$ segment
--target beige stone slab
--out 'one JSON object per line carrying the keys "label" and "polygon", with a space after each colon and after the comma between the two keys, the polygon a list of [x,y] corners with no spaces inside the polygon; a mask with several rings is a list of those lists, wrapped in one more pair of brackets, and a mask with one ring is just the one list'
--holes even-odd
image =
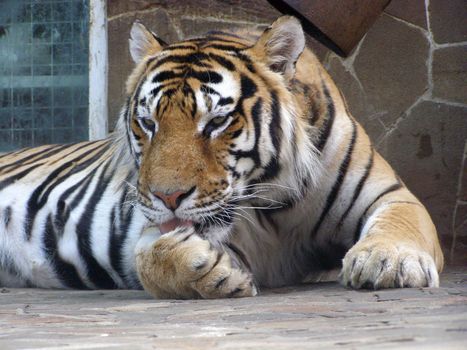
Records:
{"label": "beige stone slab", "polygon": [[467,268],[448,271],[442,277],[442,287],[438,289],[405,289],[374,291],[358,291],[345,289],[336,283],[330,282],[263,291],[259,297],[238,299],[181,301],[177,300],[154,300],[141,291],[68,291],[29,289],[2,289],[0,295],[0,349],[262,349],[294,349],[353,348],[364,349],[383,348],[464,349],[467,342]]}

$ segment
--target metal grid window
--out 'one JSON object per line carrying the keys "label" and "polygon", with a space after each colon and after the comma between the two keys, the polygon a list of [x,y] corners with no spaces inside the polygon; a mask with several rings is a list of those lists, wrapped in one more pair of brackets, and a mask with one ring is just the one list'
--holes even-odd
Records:
{"label": "metal grid window", "polygon": [[51,143],[65,143],[86,140],[88,136],[88,65],[89,1],[85,0],[52,1],[40,0],[8,1],[0,2],[0,152],[13,150],[18,148]]}

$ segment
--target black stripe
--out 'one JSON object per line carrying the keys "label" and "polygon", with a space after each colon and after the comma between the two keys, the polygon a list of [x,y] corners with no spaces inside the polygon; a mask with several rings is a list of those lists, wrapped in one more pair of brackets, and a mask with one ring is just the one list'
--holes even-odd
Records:
{"label": "black stripe", "polygon": [[196,98],[195,94],[193,90],[189,85],[185,83],[183,87],[183,91],[186,97],[186,102],[190,101],[191,98],[191,109],[190,113],[192,117],[192,119],[195,119],[197,111],[197,107]]}
{"label": "black stripe", "polygon": [[259,143],[261,139],[261,126],[263,118],[262,110],[263,104],[263,100],[260,98],[257,100],[251,109],[251,119],[253,119],[253,125],[255,132],[255,144],[251,153],[250,156],[254,161],[256,166],[261,166],[261,160],[259,154]]}
{"label": "black stripe", "polygon": [[[60,163],[62,162],[64,158],[70,155],[74,155],[81,150],[86,148],[97,143],[97,142],[101,142],[101,140],[98,141],[88,141],[81,143],[81,145],[80,146],[79,143],[67,145],[65,145],[69,147],[65,147],[64,150],[66,150],[70,148],[75,145],[79,145],[79,146],[73,149],[70,149],[69,152],[64,152],[64,154],[61,154],[60,157],[56,157],[51,163],[50,161],[51,166],[53,164]],[[99,146],[95,147],[98,148]]]}
{"label": "black stripe", "polygon": [[10,222],[12,215],[12,208],[9,206],[8,206],[4,209],[4,212],[3,216],[5,228],[9,229],[8,228],[8,226]]}
{"label": "black stripe", "polygon": [[[245,48],[243,44],[243,47],[238,47],[233,45],[223,44],[208,44],[204,47],[208,48],[212,48],[221,50],[226,51],[230,51],[237,52],[242,50]],[[240,43],[239,46],[241,45]]]}
{"label": "black stripe", "polygon": [[22,178],[27,175],[32,171],[37,168],[41,166],[43,163],[39,163],[31,166],[20,172],[1,181],[0,182],[0,191],[11,184]]}
{"label": "black stripe", "polygon": [[108,254],[110,258],[110,262],[112,267],[119,275],[123,279],[124,275],[121,257],[122,249],[122,245],[121,234],[124,232],[117,231],[116,220],[116,211],[119,211],[123,208],[121,207],[125,194],[126,196],[126,191],[123,191],[119,204],[113,207],[109,219],[109,230],[108,234],[109,238]]}
{"label": "black stripe", "polygon": [[86,269],[87,275],[91,282],[99,288],[108,289],[114,289],[118,287],[107,271],[100,265],[93,255],[90,239],[91,233],[91,229],[97,206],[101,200],[110,182],[110,180],[113,174],[107,174],[110,162],[108,162],[104,167],[97,181],[97,184],[87,203],[76,228],[78,239],[78,250],[86,265]]}
{"label": "black stripe", "polygon": [[25,148],[18,150],[0,154],[0,161],[2,158],[9,157],[15,157],[20,154],[30,150],[32,149],[32,147],[29,147]]}
{"label": "black stripe", "polygon": [[208,94],[215,95],[220,97],[217,103],[217,105],[222,106],[230,104],[232,104],[234,101],[232,97],[221,97],[220,93],[218,92],[214,89],[204,84],[202,85],[201,85],[200,89],[203,93]]}
{"label": "black stripe", "polygon": [[60,235],[61,236],[63,235],[66,222],[64,219],[68,215],[69,209],[65,201],[63,200],[59,200],[57,201],[56,210],[53,222],[55,229],[56,234]]}
{"label": "black stripe", "polygon": [[[260,97],[254,104],[251,109],[250,115],[253,122],[254,141],[255,141],[253,148],[249,151],[244,151],[240,150],[236,151],[229,151],[235,157],[237,161],[241,158],[251,158],[254,162],[256,166],[260,166],[260,159],[258,151],[258,146],[261,136],[262,108],[263,100]],[[235,113],[242,116],[246,120],[247,120],[243,106],[244,104],[244,100],[253,97],[257,90],[257,86],[254,81],[245,75],[241,75],[241,95],[234,112]],[[236,177],[240,175],[235,169],[229,167],[228,170],[233,171],[233,176]],[[233,134],[237,137],[241,134],[242,130]]]}
{"label": "black stripe", "polygon": [[223,80],[223,76],[218,73],[214,71],[201,71],[191,70],[189,74],[188,73],[188,77],[192,77],[195,78],[204,83],[210,83],[217,84],[222,82]]}
{"label": "black stripe", "polygon": [[222,75],[212,70],[204,71],[198,71],[193,69],[188,72],[183,71],[179,73],[172,71],[164,71],[160,72],[153,78],[152,83],[160,83],[167,80],[181,78],[185,79],[188,78],[194,78],[204,83],[208,83],[217,84],[223,81]]}
{"label": "black stripe", "polygon": [[[242,133],[243,131],[244,130],[240,128],[230,134],[229,134],[232,140],[233,139],[238,138]],[[237,123],[239,119],[237,118],[238,119],[233,119],[235,120],[231,123],[231,127],[235,122],[235,124]],[[235,144],[231,144],[231,147],[237,146]]]}
{"label": "black stripe", "polygon": [[271,137],[273,145],[275,149],[273,157],[271,159],[264,169],[264,172],[260,179],[263,181],[269,180],[277,176],[281,169],[279,161],[281,149],[281,139],[283,135],[281,126],[280,103],[277,96],[276,92],[272,91],[271,96],[272,103],[271,104],[271,121],[269,125],[269,133]]}
{"label": "black stripe", "polygon": [[218,106],[222,106],[230,104],[233,104],[234,100],[230,97],[223,97],[219,99],[217,103]]}
{"label": "black stripe", "polygon": [[233,63],[228,59],[222,56],[211,53],[209,53],[209,57],[216,62],[225,68],[230,71],[235,71],[236,69],[236,67],[234,63]]}
{"label": "black stripe", "polygon": [[[27,215],[25,220],[24,229],[27,241],[31,238],[33,224],[38,211],[43,208],[43,207],[47,202],[49,194],[59,185],[62,183],[62,178],[68,178],[72,175],[78,173],[94,163],[97,160],[107,151],[109,144],[105,143],[106,144],[101,144],[83,153],[78,152],[76,157],[62,164],[48,175],[46,179],[34,190],[29,199],[27,205]],[[82,159],[99,148],[103,148],[98,153],[89,159],[83,162]],[[65,175],[61,174],[64,172],[69,169],[70,169]]]}
{"label": "black stripe", "polygon": [[[134,138],[137,142],[139,145],[138,141],[142,140],[141,139],[141,136],[140,136],[134,132],[132,132],[132,134]],[[144,118],[140,120],[139,121],[136,125],[137,125],[141,128],[142,128],[141,123],[145,123],[141,121],[145,119]],[[148,130],[146,130],[152,134],[154,133],[153,126],[151,127],[152,126],[148,127],[153,129]],[[150,136],[153,137],[153,135]]]}
{"label": "black stripe", "polygon": [[168,46],[168,44],[163,40],[156,35],[152,32],[150,32],[150,33],[159,45],[163,47]]}
{"label": "black stripe", "polygon": [[[260,156],[258,151],[259,143],[261,136],[261,131],[262,109],[262,99],[258,97],[258,99],[252,107],[251,110],[251,118],[253,121],[254,141],[254,145],[252,149],[248,151],[239,150],[233,151],[228,152],[233,156],[234,156],[237,162],[241,158],[251,158],[253,161],[256,167],[260,166]],[[243,107],[239,103],[238,113],[244,115],[243,111]]]}
{"label": "black stripe", "polygon": [[[20,159],[13,163],[5,165],[0,168],[0,172],[11,172],[19,168],[30,164],[35,163],[50,157],[66,149],[76,145],[76,143],[58,146],[54,146],[28,156]],[[67,156],[65,155],[59,159]]]}
{"label": "black stripe", "polygon": [[220,96],[220,93],[215,90],[212,88],[204,84],[202,84],[200,88],[201,91],[206,94],[210,94]]}
{"label": "black stripe", "polygon": [[164,89],[165,85],[158,85],[158,86],[151,90],[150,94],[155,98],[159,92],[163,87]]}
{"label": "black stripe", "polygon": [[[72,186],[70,187],[62,193],[57,202],[57,206],[56,213],[54,218],[54,222],[56,230],[58,234],[63,235],[65,226],[72,211],[76,206],[84,195],[89,184],[97,169],[95,169]],[[67,205],[66,201],[70,195],[72,195],[74,191],[81,187],[81,190],[73,200],[71,204]],[[84,191],[82,186],[84,183]]]}
{"label": "black stripe", "polygon": [[185,74],[183,71],[182,73],[171,71],[162,71],[158,73],[157,73],[152,80],[152,83],[161,83],[165,81],[170,79],[181,78],[185,76]]}
{"label": "black stripe", "polygon": [[236,52],[235,55],[239,60],[243,61],[243,62],[248,70],[252,73],[255,74],[256,72],[253,62],[248,56],[241,52]]}
{"label": "black stripe", "polygon": [[333,185],[331,190],[326,200],[325,206],[319,218],[312,231],[311,236],[314,237],[318,231],[324,219],[333,205],[336,199],[343,182],[348,170],[353,152],[356,141],[357,135],[357,128],[355,123],[351,118],[352,128],[352,134],[351,139],[349,145],[347,149],[346,155],[339,168],[337,178]]}
{"label": "black stripe", "polygon": [[[123,260],[123,250],[128,236],[129,230],[133,217],[133,207],[125,204],[125,200],[127,200],[128,192],[127,186],[123,191],[119,202],[112,212],[113,219],[114,221],[117,212],[119,216],[119,226],[115,228],[115,222],[112,222],[112,218],[110,218],[111,222],[111,231],[109,232],[110,242],[109,247],[110,251],[109,254],[112,267],[127,284],[127,286],[132,286],[136,284],[132,281],[129,283],[128,278],[131,276],[127,276],[125,272],[125,263]],[[130,173],[124,181],[129,182],[134,175]],[[139,283],[135,285],[139,287]]]}
{"label": "black stripe", "polygon": [[71,213],[81,202],[87,191],[99,167],[93,169],[89,174],[73,186],[67,190],[71,194],[75,189],[79,188],[79,191],[68,206],[67,205],[67,210],[63,214],[62,221],[67,222]]}
{"label": "black stripe", "polygon": [[[207,60],[209,57],[207,54],[199,52],[195,52],[193,53],[183,54],[181,55],[173,54],[163,58],[159,59],[156,64],[154,64],[151,68],[153,71],[159,68],[163,65],[169,63],[182,65],[187,64],[193,64],[202,67],[203,65],[201,61]],[[155,82],[154,78],[152,82]]]}
{"label": "black stripe", "polygon": [[271,94],[271,98],[272,102],[271,107],[271,121],[269,127],[270,134],[272,139],[272,143],[275,149],[275,152],[278,158],[281,150],[282,127],[281,129],[280,102],[278,98],[276,92],[272,91]]}
{"label": "black stripe", "polygon": [[[206,64],[208,64],[207,60],[211,59],[230,71],[235,71],[236,67],[231,61],[226,58],[219,55],[212,53],[208,53],[197,52],[193,53],[189,53],[184,55],[171,55],[161,59],[150,69],[154,70],[157,69],[163,65],[169,63],[179,64],[182,65],[187,64],[194,65],[200,67],[206,67]],[[171,50],[177,49],[176,47]]]}
{"label": "black stripe", "polygon": [[[317,103],[316,101],[312,101],[308,117],[308,121],[310,125],[315,125],[315,124],[319,118],[320,114],[320,111],[317,105]],[[319,90],[316,90],[316,94],[319,94]],[[319,101],[319,98],[317,98],[315,99]]]}
{"label": "black stripe", "polygon": [[52,217],[50,214],[47,219],[44,231],[43,239],[44,251],[49,261],[52,265],[53,269],[59,280],[69,288],[78,289],[89,289],[82,281],[74,265],[64,261],[60,256],[57,243],[57,235],[53,223]]}
{"label": "black stripe", "polygon": [[[138,115],[137,114],[137,109],[138,105],[137,101],[138,101],[140,96],[139,95],[141,91],[143,85],[146,81],[147,80],[147,76],[145,75],[139,82],[132,96],[133,98],[133,102],[129,97],[128,102],[129,102],[128,109],[132,110],[134,116]],[[131,121],[128,117],[127,121],[128,127]],[[131,107],[131,103],[132,101],[133,105]]]}
{"label": "black stripe", "polygon": [[[49,150],[54,149],[59,146],[54,145],[50,147],[39,151],[27,156],[23,158],[21,158],[16,161],[12,163],[8,163],[5,165],[0,167],[0,172],[2,172],[7,169],[11,171],[17,168],[17,166],[22,166],[26,165],[29,160],[34,158],[43,154],[47,154]],[[7,168],[12,168],[14,169],[9,169]]]}
{"label": "black stripe", "polygon": [[335,117],[335,107],[332,99],[330,95],[329,91],[323,81],[323,86],[322,86],[325,96],[327,103],[327,111],[326,118],[322,125],[320,129],[320,137],[315,145],[317,149],[321,152],[323,149],[330,134],[333,124]]}
{"label": "black stripe", "polygon": [[367,164],[365,168],[365,171],[363,175],[355,188],[350,204],[342,216],[338,224],[339,229],[342,225],[347,216],[353,207],[358,198],[365,183],[371,171],[373,165],[374,159],[374,149],[371,145],[371,150],[370,157]]}
{"label": "black stripe", "polygon": [[135,155],[135,151],[132,144],[130,136],[131,125],[130,116],[130,101],[131,103],[130,97],[128,97],[125,103],[123,114],[125,123],[125,131],[127,143],[127,146],[133,159],[134,159],[136,167],[138,167],[138,166]]}
{"label": "black stripe", "polygon": [[390,186],[378,195],[366,208],[360,218],[357,225],[356,229],[354,233],[354,243],[355,243],[359,240],[362,227],[363,227],[365,217],[372,206],[379,200],[384,196],[388,194],[401,188],[402,184],[398,181],[398,182]]}
{"label": "black stripe", "polygon": [[[173,82],[169,82],[160,85],[151,90],[150,94],[155,98],[159,92],[159,91],[164,89],[167,91],[173,90],[171,91],[177,90],[177,89],[179,86],[179,82],[175,81],[171,81]],[[184,87],[186,85],[185,83]]]}
{"label": "black stripe", "polygon": [[218,92],[214,89],[204,84],[202,85],[201,85],[200,89],[203,93],[208,94],[215,95],[220,97],[217,103],[217,104],[221,106],[229,104],[231,104],[235,101],[231,98],[233,97],[221,97],[220,93]]}
{"label": "black stripe", "polygon": [[197,48],[197,46],[193,45],[177,44],[175,44],[164,48],[163,51],[168,52],[166,51],[183,50],[183,49],[190,50],[196,50]]}
{"label": "black stripe", "polygon": [[242,74],[240,79],[241,81],[241,99],[243,100],[252,97],[257,91],[257,85],[247,76],[243,74]]}
{"label": "black stripe", "polygon": [[[156,106],[155,113],[157,116],[161,116],[161,113],[166,110],[169,104],[169,100],[166,98],[163,97],[166,95],[162,95]],[[166,93],[168,92],[171,93],[171,89],[168,90],[164,92]],[[172,91],[173,93],[173,88]]]}

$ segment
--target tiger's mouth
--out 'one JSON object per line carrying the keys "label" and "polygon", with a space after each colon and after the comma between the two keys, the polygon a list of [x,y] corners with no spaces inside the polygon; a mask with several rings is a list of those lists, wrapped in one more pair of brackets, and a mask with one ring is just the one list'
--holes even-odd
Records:
{"label": "tiger's mouth", "polygon": [[161,234],[165,234],[169,232],[174,230],[179,227],[189,227],[194,226],[194,225],[193,221],[189,220],[183,220],[178,218],[174,218],[170,220],[163,223],[159,225],[159,229],[161,233]]}
{"label": "tiger's mouth", "polygon": [[169,212],[168,210],[163,211],[158,208],[154,208],[150,203],[146,203],[142,195],[139,201],[139,207],[148,221],[148,225],[158,228],[161,234],[166,234],[181,227],[189,228],[193,228],[198,235],[203,235],[210,231],[217,229],[223,230],[228,227],[232,226],[235,217],[236,207],[235,203],[226,203],[220,202],[211,203],[210,208],[202,207],[193,207],[180,211],[178,210]]}
{"label": "tiger's mouth", "polygon": [[178,217],[174,217],[166,221],[156,225],[159,229],[161,234],[163,235],[170,232],[182,227],[188,228],[193,227],[196,233],[202,236],[213,227],[223,228],[228,227],[232,225],[233,217],[232,213],[219,212],[212,215],[206,216],[202,218],[196,219],[182,219]]}

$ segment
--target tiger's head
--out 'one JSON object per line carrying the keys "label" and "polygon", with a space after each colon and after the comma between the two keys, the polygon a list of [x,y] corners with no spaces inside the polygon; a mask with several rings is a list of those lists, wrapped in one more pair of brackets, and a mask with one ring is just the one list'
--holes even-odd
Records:
{"label": "tiger's head", "polygon": [[301,25],[294,17],[281,17],[255,39],[241,37],[234,34],[212,32],[203,37],[168,45],[137,21],[131,29],[130,52],[136,66],[127,83],[128,100],[122,114],[119,126],[127,139],[127,145],[138,169],[138,201],[147,218],[161,228],[162,234],[181,225],[195,225],[199,232],[227,232],[236,217],[248,202],[267,207],[299,195],[300,187],[308,180],[313,147],[306,136],[306,127],[297,115],[296,100],[289,87],[295,73],[295,65],[304,49],[305,41]]}

